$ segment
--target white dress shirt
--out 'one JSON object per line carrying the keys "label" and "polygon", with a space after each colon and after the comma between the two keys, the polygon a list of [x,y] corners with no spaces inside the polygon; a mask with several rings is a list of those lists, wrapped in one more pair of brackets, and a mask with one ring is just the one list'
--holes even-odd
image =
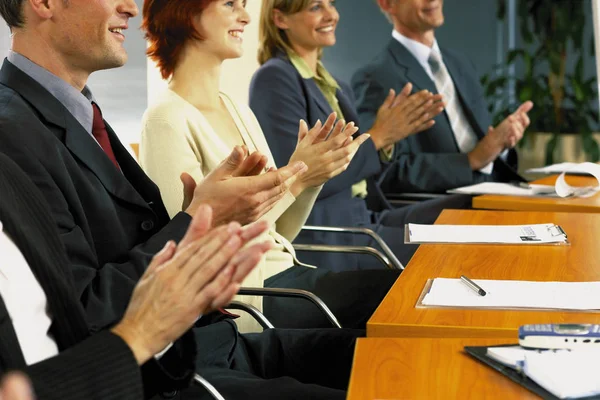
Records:
{"label": "white dress shirt", "polygon": [[[434,39],[432,47],[427,46],[419,42],[409,38],[403,35],[394,29],[392,33],[393,38],[402,44],[416,59],[433,82],[435,82],[434,75],[429,64],[429,59],[433,50],[441,54],[437,40]],[[471,143],[466,146],[474,148],[478,141],[476,134],[474,133],[472,129],[469,129],[465,132],[459,133],[468,137],[457,137],[457,142],[462,143]],[[493,163],[490,163],[478,171],[488,175],[492,173],[493,169]],[[507,152],[505,150],[500,157],[506,157]],[[456,136],[458,132],[453,132]]]}
{"label": "white dress shirt", "polygon": [[26,260],[18,248],[2,229],[2,224],[0,220],[0,294],[5,304],[27,365],[33,364],[51,357],[57,355],[59,351],[56,343],[50,335],[49,329],[52,323],[52,319],[48,311],[46,295],[31,270]]}

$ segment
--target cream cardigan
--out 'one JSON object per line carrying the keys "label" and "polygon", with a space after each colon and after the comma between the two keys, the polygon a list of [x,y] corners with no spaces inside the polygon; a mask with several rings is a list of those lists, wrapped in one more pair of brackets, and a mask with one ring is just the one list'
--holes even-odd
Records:
{"label": "cream cardigan", "polygon": [[[154,182],[159,186],[163,200],[170,215],[174,215],[181,210],[183,199],[183,186],[179,178],[181,172],[188,172],[198,183],[230,154],[234,145],[246,145],[250,151],[257,150],[268,157],[268,167],[275,165],[272,155],[260,126],[250,108],[235,102],[222,92],[220,96],[230,113],[238,129],[236,132],[215,132],[205,117],[198,109],[171,90],[167,90],[157,103],[153,104],[146,112],[143,119],[140,149],[140,162],[142,167]],[[276,246],[266,256],[259,265],[244,281],[244,287],[263,287],[264,280],[294,265],[297,260],[290,242],[296,237],[308,216],[320,191],[320,187],[305,190],[297,199],[289,192],[277,203],[275,207],[261,218],[268,221],[272,226],[266,238]],[[262,310],[262,302],[251,301]]]}

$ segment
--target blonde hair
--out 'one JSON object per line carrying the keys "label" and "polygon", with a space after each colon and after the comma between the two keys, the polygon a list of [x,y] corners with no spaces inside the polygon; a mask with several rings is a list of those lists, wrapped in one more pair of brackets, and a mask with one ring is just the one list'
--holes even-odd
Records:
{"label": "blonde hair", "polygon": [[275,56],[277,50],[281,50],[287,53],[294,52],[284,30],[278,28],[275,24],[273,18],[273,11],[278,10],[284,14],[289,15],[297,13],[307,8],[312,0],[263,0],[261,10],[259,24],[259,40],[258,61],[260,66]]}

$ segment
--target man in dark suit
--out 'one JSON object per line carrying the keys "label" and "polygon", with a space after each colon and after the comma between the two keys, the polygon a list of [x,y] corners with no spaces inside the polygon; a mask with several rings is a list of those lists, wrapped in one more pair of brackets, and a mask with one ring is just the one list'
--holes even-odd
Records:
{"label": "man in dark suit", "polygon": [[[45,399],[133,399],[186,387],[194,372],[195,345],[193,335],[187,332],[199,315],[229,302],[236,292],[242,277],[252,270],[269,246],[263,243],[241,250],[242,246],[268,227],[265,223],[244,233],[234,224],[210,230],[212,210],[203,206],[198,212],[179,246],[171,242],[154,258],[148,270],[137,285],[125,314],[117,325],[91,336],[83,308],[77,297],[68,260],[49,210],[39,191],[13,161],[0,152],[0,376],[9,371],[22,370],[29,376],[37,397]],[[154,358],[170,343],[174,345],[159,359]],[[219,251],[207,255],[203,246],[212,246]],[[236,263],[235,258],[250,260],[246,265]],[[228,267],[236,273],[227,273]]]}
{"label": "man in dark suit", "polygon": [[[17,0],[0,3],[0,12],[12,30],[12,51],[0,70],[0,149],[22,168],[42,193],[49,205],[67,253],[78,296],[84,306],[87,323],[93,333],[118,321],[124,313],[136,282],[140,279],[153,255],[169,240],[180,241],[200,203],[210,203],[219,224],[238,217],[243,224],[248,215],[260,215],[279,199],[303,168],[301,164],[256,177],[229,178],[240,168],[240,158],[233,154],[225,164],[194,189],[195,183],[187,181],[184,211],[169,220],[157,188],[143,172],[102,118],[99,108],[85,85],[90,74],[98,70],[122,66],[127,57],[123,43],[128,20],[139,12],[133,0],[48,0]],[[231,320],[214,322],[223,318],[223,314],[215,313],[200,319],[199,324],[206,326],[194,330],[198,345],[197,369],[229,398],[246,397],[250,390],[259,398],[343,398],[348,379],[355,337],[361,332],[341,330],[280,331],[274,330],[255,335],[240,335]]]}
{"label": "man in dark suit", "polygon": [[431,128],[396,143],[395,153],[396,165],[386,175],[381,186],[388,192],[419,192],[440,193],[453,188],[489,181],[499,181],[524,180],[516,173],[517,157],[513,148],[521,138],[529,123],[527,113],[534,105],[527,101],[495,128],[490,126],[491,120],[477,75],[471,63],[466,58],[451,50],[439,47],[435,39],[435,29],[443,24],[443,0],[377,0],[380,7],[394,25],[393,37],[385,49],[368,64],[357,71],[352,80],[353,89],[356,95],[361,127],[367,129],[373,126],[377,111],[391,88],[398,90],[410,81],[416,90],[426,89],[434,93],[441,93],[446,106],[445,111],[434,119],[435,123]]}

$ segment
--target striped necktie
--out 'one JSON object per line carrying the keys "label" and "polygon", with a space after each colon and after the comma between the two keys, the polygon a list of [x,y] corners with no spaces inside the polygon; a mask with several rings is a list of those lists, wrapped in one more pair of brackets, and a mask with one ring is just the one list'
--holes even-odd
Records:
{"label": "striped necktie", "polygon": [[438,49],[432,49],[428,62],[434,77],[434,82],[438,92],[443,95],[443,99],[446,105],[445,110],[460,151],[464,153],[470,152],[477,145],[477,138],[466,117],[457,94],[453,81],[442,59]]}

